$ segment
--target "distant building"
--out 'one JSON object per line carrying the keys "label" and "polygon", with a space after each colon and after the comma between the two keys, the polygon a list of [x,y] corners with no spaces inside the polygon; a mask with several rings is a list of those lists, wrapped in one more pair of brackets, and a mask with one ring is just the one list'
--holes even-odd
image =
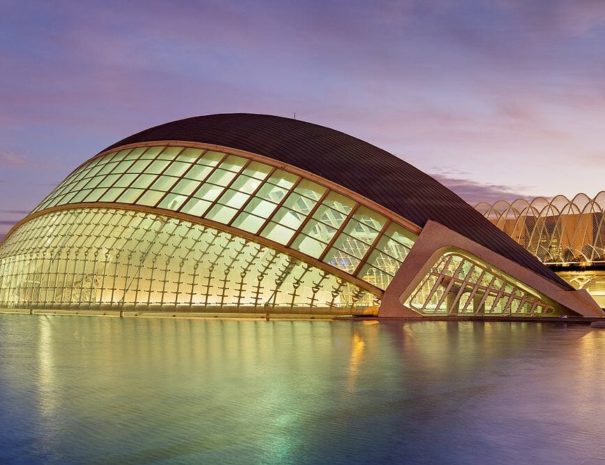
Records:
{"label": "distant building", "polygon": [[439,182],[388,152],[340,132],[301,121],[265,115],[225,114],[189,118],[148,129],[114,144],[77,168],[30,214],[12,229],[0,247],[0,307],[35,311],[62,310],[71,311],[271,313],[337,314],[412,317],[440,315],[514,316],[603,315],[601,310],[585,291],[577,291]]}
{"label": "distant building", "polygon": [[560,195],[551,199],[539,198],[531,200],[519,199],[512,202],[500,201],[493,204],[481,203],[475,206],[484,216],[506,233],[564,279],[578,289],[586,289],[601,307],[605,307],[605,192],[600,192],[593,199],[584,194],[578,194],[572,200]]}

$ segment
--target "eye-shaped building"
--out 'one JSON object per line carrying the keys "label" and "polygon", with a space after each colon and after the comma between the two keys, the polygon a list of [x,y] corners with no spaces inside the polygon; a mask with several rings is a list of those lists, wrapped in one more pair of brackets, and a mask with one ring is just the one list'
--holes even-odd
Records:
{"label": "eye-shaped building", "polygon": [[0,307],[31,310],[118,310],[122,312],[184,312],[341,314],[416,317],[436,315],[524,316],[603,315],[587,292],[575,290],[445,186],[392,154],[346,134],[314,124],[274,116],[245,114],[221,114],[184,119],[148,129],[114,144],[77,168],[30,214],[12,229],[0,247]]}

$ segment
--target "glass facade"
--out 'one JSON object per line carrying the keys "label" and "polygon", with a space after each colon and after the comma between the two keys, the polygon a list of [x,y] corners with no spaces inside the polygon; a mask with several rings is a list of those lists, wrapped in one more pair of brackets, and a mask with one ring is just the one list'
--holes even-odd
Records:
{"label": "glass facade", "polygon": [[214,228],[168,217],[135,211],[103,208],[83,208],[49,213],[28,221],[9,237],[0,249],[0,307],[91,309],[150,309],[198,311],[246,311],[265,312],[305,310],[334,313],[355,313],[378,305],[377,296],[334,275],[270,248]]}
{"label": "glass facade", "polygon": [[215,223],[218,229],[223,225],[257,235],[289,249],[293,249],[363,280],[381,290],[386,289],[416,239],[415,235],[400,225],[354,200],[317,183],[280,168],[232,154],[196,148],[169,146],[150,146],[121,150],[94,158],[73,173],[40,204],[35,211],[72,204],[104,203],[138,205],[194,216]]}
{"label": "glass facade", "polygon": [[561,314],[560,309],[536,292],[523,287],[513,278],[498,271],[475,257],[455,251],[448,251],[441,256],[403,304],[425,315],[459,315],[464,314],[475,315],[514,316],[557,316]]}

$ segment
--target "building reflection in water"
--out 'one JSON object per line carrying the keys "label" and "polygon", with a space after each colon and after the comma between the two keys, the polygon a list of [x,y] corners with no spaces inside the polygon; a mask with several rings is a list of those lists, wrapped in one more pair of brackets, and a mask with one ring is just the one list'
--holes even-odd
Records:
{"label": "building reflection in water", "polygon": [[24,317],[4,316],[0,318],[0,431],[0,458],[6,462],[18,456],[22,463],[89,463],[102,460],[106,463],[241,463],[242,456],[250,463],[364,463],[391,462],[403,457],[437,463],[467,463],[489,456],[506,463],[527,463],[556,453],[558,458],[548,463],[573,463],[605,452],[599,441],[605,430],[596,406],[605,393],[605,373],[598,360],[605,349],[605,334],[578,325],[569,327],[523,323],[373,322],[200,320]]}

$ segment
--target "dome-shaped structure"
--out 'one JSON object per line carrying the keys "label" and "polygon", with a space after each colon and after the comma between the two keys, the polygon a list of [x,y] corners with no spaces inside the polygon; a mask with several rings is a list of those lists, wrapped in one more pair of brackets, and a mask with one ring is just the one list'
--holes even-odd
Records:
{"label": "dome-shaped structure", "polygon": [[391,302],[383,315],[453,314],[552,315],[570,312],[581,313],[578,293],[450,190],[404,161],[372,145],[332,129],[295,120],[266,115],[226,114],[189,118],[148,129],[116,143],[78,167],[38,207],[11,231],[0,249],[0,306],[35,309],[50,308],[85,310],[239,312],[375,313],[384,300]]}

